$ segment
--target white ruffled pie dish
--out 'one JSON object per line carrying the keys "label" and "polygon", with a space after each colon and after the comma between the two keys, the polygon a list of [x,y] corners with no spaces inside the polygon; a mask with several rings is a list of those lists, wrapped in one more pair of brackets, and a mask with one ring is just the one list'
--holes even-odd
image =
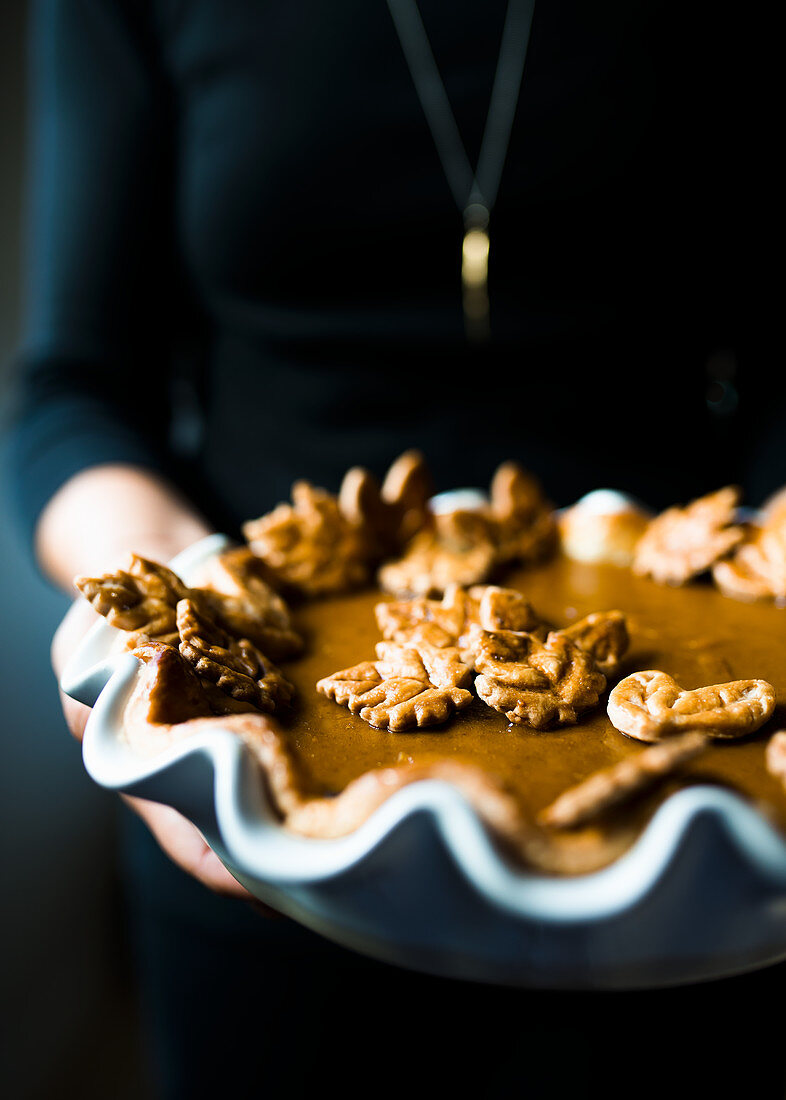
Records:
{"label": "white ruffled pie dish", "polygon": [[[255,895],[328,938],[387,961],[448,976],[533,987],[622,989],[698,981],[744,971],[786,959],[786,841],[744,798],[711,786],[692,786],[669,797],[629,851],[602,871],[570,878],[553,878],[523,870],[504,859],[466,798],[446,780],[424,780],[398,790],[352,834],[332,841],[303,838],[285,830],[268,802],[255,758],[235,734],[217,729],[178,742],[152,758],[134,753],[122,735],[123,710],[139,674],[138,659],[113,647],[117,632],[104,621],[97,622],[71,657],[60,681],[65,694],[94,707],[83,738],[85,769],[100,786],[171,805],[193,821],[232,873]],[[206,559],[231,545],[223,535],[200,540],[169,563],[186,583]],[[434,504],[467,507],[471,498],[443,494]]]}

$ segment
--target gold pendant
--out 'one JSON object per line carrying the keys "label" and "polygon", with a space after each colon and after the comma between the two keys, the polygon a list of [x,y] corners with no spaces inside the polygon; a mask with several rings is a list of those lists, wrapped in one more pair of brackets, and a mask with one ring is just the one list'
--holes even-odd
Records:
{"label": "gold pendant", "polygon": [[462,250],[462,283],[465,326],[468,339],[481,342],[489,337],[488,259],[489,255],[489,236],[486,228],[470,228],[465,232]]}

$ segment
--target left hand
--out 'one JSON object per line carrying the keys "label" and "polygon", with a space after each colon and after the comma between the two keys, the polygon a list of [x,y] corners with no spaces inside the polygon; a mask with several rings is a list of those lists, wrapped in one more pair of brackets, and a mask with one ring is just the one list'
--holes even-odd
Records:
{"label": "left hand", "polygon": [[[130,796],[123,796],[128,805],[141,817],[153,834],[162,849],[172,861],[213,892],[254,902],[256,909],[269,912],[230,874],[193,824],[171,807]],[[55,633],[51,649],[52,665],[59,682],[65,662],[97,619],[95,611],[86,602],[79,600],[71,607]],[[91,712],[90,708],[68,697],[61,690],[60,695],[66,721],[73,736],[81,742],[86,724]]]}

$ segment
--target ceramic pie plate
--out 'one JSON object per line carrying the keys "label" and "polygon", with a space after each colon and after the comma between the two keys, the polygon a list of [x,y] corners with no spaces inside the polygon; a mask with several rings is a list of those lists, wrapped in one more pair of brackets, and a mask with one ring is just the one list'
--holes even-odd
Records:
{"label": "ceramic pie plate", "polygon": [[[101,786],[170,805],[192,821],[231,872],[251,893],[318,933],[358,951],[395,964],[450,977],[539,988],[618,989],[662,986],[716,978],[768,965],[786,958],[786,841],[741,797],[713,786],[693,786],[677,792],[664,802],[632,847],[609,867],[588,875],[554,879],[508,863],[463,795],[446,780],[422,780],[397,791],[353,834],[333,840],[302,838],[284,830],[267,800],[256,762],[239,738],[219,729],[179,742],[153,758],[136,755],[121,736],[123,709],[137,678],[139,663],[130,653],[113,651],[116,632],[102,619],[87,634],[65,668],[60,685],[68,695],[92,707],[82,746],[87,773]],[[232,544],[216,534],[198,542],[168,563],[187,582],[205,560]]]}

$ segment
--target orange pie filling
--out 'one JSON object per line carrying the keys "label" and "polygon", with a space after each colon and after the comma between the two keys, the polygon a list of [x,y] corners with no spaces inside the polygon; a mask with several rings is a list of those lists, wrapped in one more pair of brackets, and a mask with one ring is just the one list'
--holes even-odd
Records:
{"label": "orange pie filling", "polygon": [[[125,734],[134,749],[148,755],[208,727],[230,729],[250,747],[284,828],[319,839],[350,833],[396,790],[421,778],[442,778],[457,786],[510,858],[541,872],[572,875],[603,867],[629,847],[660,803],[679,787],[708,782],[736,790],[786,831],[786,737],[776,733],[786,717],[786,616],[781,608],[780,509],[754,530],[735,523],[736,492],[725,490],[652,519],[634,508],[556,518],[532,479],[508,462],[497,472],[485,508],[433,516],[428,509],[430,487],[419,455],[400,458],[380,487],[365,471],[352,470],[337,498],[300,483],[293,502],[246,526],[250,544],[212,561],[192,588],[163,567],[134,556],[128,569],[99,578],[79,578],[76,584],[97,610],[126,634],[142,666],[125,718]],[[731,598],[728,574],[756,575],[757,594]]]}

